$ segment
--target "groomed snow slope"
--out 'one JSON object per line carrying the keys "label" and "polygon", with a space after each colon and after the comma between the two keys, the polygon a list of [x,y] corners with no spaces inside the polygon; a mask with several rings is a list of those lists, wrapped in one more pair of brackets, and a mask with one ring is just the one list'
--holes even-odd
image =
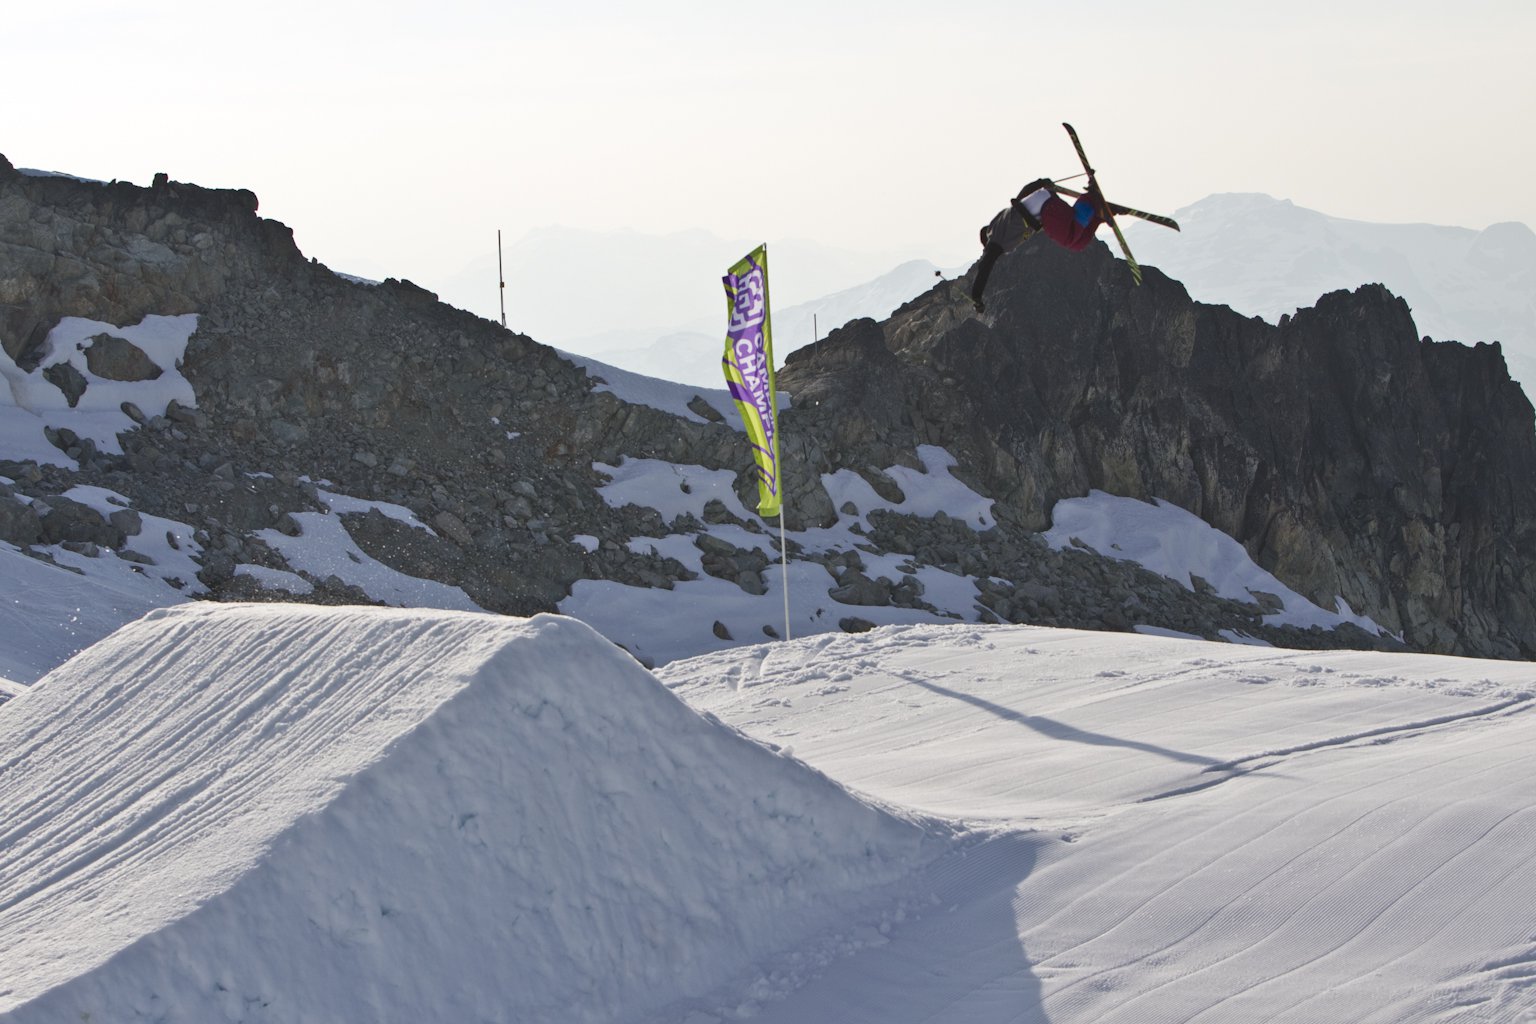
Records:
{"label": "groomed snow slope", "polygon": [[70,1021],[616,1021],[718,986],[775,951],[803,948],[889,896],[880,889],[934,859],[947,844],[932,831],[856,800],[834,782],[688,709],[634,662],[581,623],[551,615],[522,620],[459,612],[197,604],[152,612],[74,658],[0,710],[0,1019],[13,1024]]}
{"label": "groomed snow slope", "polygon": [[1529,664],[1352,652],[1295,652],[1052,629],[914,626],[747,649],[668,665],[657,674],[689,702],[776,744],[852,787],[904,806],[1036,831],[1034,843],[1015,842],[1011,873],[985,864],[936,912],[897,931],[889,944],[845,960],[756,1018],[763,1024],[1121,1022],[1536,1022],[1536,675]]}

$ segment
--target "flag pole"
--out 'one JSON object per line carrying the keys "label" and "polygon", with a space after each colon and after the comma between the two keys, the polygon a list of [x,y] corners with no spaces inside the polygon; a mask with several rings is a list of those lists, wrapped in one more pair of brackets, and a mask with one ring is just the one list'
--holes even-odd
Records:
{"label": "flag pole", "polygon": [[[792,639],[789,593],[789,581],[787,551],[787,540],[785,534],[785,508],[783,494],[783,476],[781,472],[780,477],[781,496],[780,515],[780,527],[782,582],[784,595],[785,641]],[[817,315],[813,312],[813,344],[819,340],[819,327]]]}
{"label": "flag pole", "polygon": [[[770,386],[770,403],[774,403],[771,412],[774,434],[773,446],[775,459],[775,481],[778,492],[781,560],[781,587],[783,595],[785,627],[784,636],[785,641],[792,640],[789,593],[789,584],[785,514],[785,477],[782,461],[782,442],[779,430],[776,403],[776,389]],[[765,273],[763,285],[765,313],[765,323],[771,324],[771,303],[768,279]],[[768,346],[768,371],[772,382],[775,371],[771,347],[771,325],[767,332]],[[767,247],[765,243],[763,247],[765,265],[767,260]]]}
{"label": "flag pole", "polygon": [[792,640],[790,620],[789,584],[787,552],[787,543],[785,533],[785,510],[781,499],[781,504],[779,517],[781,549],[782,587],[784,596],[785,640]]}
{"label": "flag pole", "polygon": [[502,233],[499,228],[497,233],[498,241],[498,268],[501,327],[506,328],[507,324],[505,310],[505,285],[502,252]]}

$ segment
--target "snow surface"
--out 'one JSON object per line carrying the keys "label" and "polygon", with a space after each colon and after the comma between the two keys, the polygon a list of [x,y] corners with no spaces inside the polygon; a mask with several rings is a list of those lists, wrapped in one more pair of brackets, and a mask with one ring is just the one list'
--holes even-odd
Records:
{"label": "snow surface", "polygon": [[703,992],[767,955],[830,931],[867,903],[945,849],[944,831],[860,803],[832,781],[689,710],[648,674],[582,624],[550,615],[524,620],[443,612],[197,604],[152,613],[53,672],[0,713],[1,776],[0,1019],[9,1021],[112,1020],[608,1021]]}
{"label": "snow surface", "polygon": [[[163,517],[140,512],[140,532],[125,539],[122,549],[143,557],[134,571],[163,581],[175,589],[191,595],[205,594],[208,590],[196,577],[201,566],[196,558],[203,553],[189,525]],[[92,486],[76,486],[64,492],[63,496],[95,509],[105,520],[118,511],[133,507],[129,499],[109,489]],[[71,552],[61,547],[52,550],[55,559],[67,559]],[[81,563],[77,555],[74,565],[95,565],[95,559]]]}
{"label": "snow surface", "polygon": [[114,556],[90,559],[59,548],[48,549],[56,565],[26,555],[12,544],[0,542],[0,696],[20,691],[66,659],[150,611],[188,600],[182,594]]}
{"label": "snow surface", "polygon": [[[667,590],[596,580],[578,580],[558,610],[587,622],[652,665],[784,634],[784,577],[776,529],[765,522],[758,533],[737,525],[715,525],[708,534],[746,551],[756,550],[771,564],[761,573],[766,592],[758,594],[703,572],[703,552],[689,535],[633,539],[631,548],[675,559],[698,575]],[[1251,602],[1257,592],[1275,596],[1282,609],[1265,617],[1273,623],[1335,628],[1348,621],[1376,634],[1381,628],[1340,601],[1336,611],[1319,608],[1252,562],[1241,545],[1188,512],[1166,502],[1147,503],[1096,492],[1057,504],[1054,527],[1044,537],[1060,549],[1078,540],[1105,555],[1135,561],[1190,588],[1192,574],[1208,580],[1224,596]],[[879,508],[922,517],[946,516],[980,531],[996,525],[991,503],[951,475],[957,461],[941,447],[918,446],[921,470],[896,465],[883,470],[902,491],[903,501],[884,500],[863,478],[848,469],[824,476],[822,481],[839,516],[834,526],[790,532],[789,539],[808,553],[855,549],[865,543],[869,512]],[[879,555],[860,550],[867,577],[898,582],[909,575],[922,587],[922,600],[935,609],[849,605],[833,599],[828,591],[838,585],[822,564],[791,557],[788,567],[791,637],[839,631],[841,621],[852,616],[879,625],[980,620],[978,578],[913,564],[902,554]],[[707,502],[718,499],[732,515],[749,522],[760,522],[735,494],[733,473],[646,459],[627,459],[619,466],[594,466],[611,479],[600,492],[616,508],[631,504],[656,510],[667,523],[687,514],[702,519]]]}
{"label": "snow surface", "polygon": [[1262,617],[1268,624],[1332,629],[1348,622],[1380,636],[1387,632],[1369,618],[1354,614],[1342,597],[1335,598],[1337,612],[1321,609],[1255,564],[1240,543],[1187,511],[1160,499],[1147,502],[1094,490],[1086,498],[1062,500],[1054,509],[1052,527],[1043,536],[1058,551],[1080,543],[1100,554],[1135,562],[1194,591],[1194,575],[1204,580],[1218,597],[1252,603],[1260,593],[1281,599],[1282,610]]}
{"label": "snow surface", "polygon": [[100,180],[82,177],[69,173],[33,168],[16,168],[17,172],[22,175],[32,177],[55,178],[64,178],[79,182],[90,184],[108,184]]}
{"label": "snow surface", "polygon": [[[405,574],[366,555],[348,533],[339,516],[320,512],[291,513],[301,532],[299,536],[289,536],[276,529],[257,530],[254,535],[282,555],[291,567],[320,579],[334,577],[359,588],[371,598],[393,606],[443,608],[469,611],[480,609],[461,588]],[[252,574],[260,581],[291,592],[293,588],[280,577]]]}
{"label": "snow surface", "polygon": [[[570,353],[562,353],[566,358],[600,383],[595,390],[614,394],[623,401],[655,408],[692,422],[703,423],[709,421],[690,407],[689,403],[699,397],[726,421],[741,430],[739,417],[733,400],[723,385],[723,373],[717,372],[718,381],[711,381],[714,387],[704,388],[640,374],[587,357]],[[777,405],[781,411],[791,406],[788,394],[776,394]]]}
{"label": "snow surface", "polygon": [[[579,580],[560,607],[561,612],[584,620],[652,665],[706,651],[726,649],[765,636],[783,636],[785,575],[775,531],[755,532],[737,525],[715,525],[709,535],[747,551],[757,551],[772,564],[762,573],[766,591],[758,594],[703,572],[703,552],[689,535],[632,539],[630,548],[676,559],[698,576],[666,590],[601,580]],[[906,556],[861,553],[869,578],[885,577],[895,583],[910,575],[922,585],[923,599],[938,609],[856,606],[833,600],[827,591],[837,584],[822,564],[793,557],[787,567],[791,636],[840,630],[840,621],[853,615],[879,625],[975,619],[982,613],[975,578],[910,564]],[[956,460],[940,447],[919,446],[922,471],[898,465],[885,471],[903,489],[903,502],[883,500],[862,478],[847,469],[823,478],[835,508],[852,502],[857,512],[840,514],[835,526],[794,532],[791,538],[809,552],[854,548],[872,510],[887,509],[927,517],[942,512],[979,530],[992,527],[991,503],[950,475]],[[655,509],[666,522],[688,514],[702,519],[707,502],[718,499],[731,514],[749,522],[758,521],[733,492],[734,473],[644,459],[626,459],[620,466],[596,465],[611,480],[599,492],[615,508],[630,504]],[[713,624],[723,626],[729,638],[719,636]]]}
{"label": "snow surface", "polygon": [[1155,638],[1105,637],[1049,628],[911,627],[752,649],[675,663],[659,674],[685,698],[882,801],[1021,832],[1004,852],[983,856],[941,909],[896,932],[889,943],[841,962],[753,1019],[768,1022],[965,1020],[970,1022],[1323,1021],[1526,1021],[1536,1019],[1536,720],[1531,666],[1411,655],[1276,652]]}
{"label": "snow surface", "polygon": [[1034,627],[911,626],[761,645],[674,663],[653,675],[574,620],[369,608],[191,604],[154,612],[59,667],[0,713],[0,1020],[403,1021],[825,1022],[1522,1021],[1536,1016],[1536,680],[1527,664],[1353,652],[1293,652]]}
{"label": "snow surface", "polygon": [[[6,352],[0,350],[0,375],[9,387],[0,396],[0,438],[4,438],[4,457],[72,468],[75,462],[45,439],[44,427],[68,427],[80,437],[92,440],[100,451],[121,454],[117,434],[136,425],[120,406],[132,401],[148,415],[162,414],[173,399],[189,409],[197,404],[190,384],[177,369],[197,323],[196,313],[176,316],[147,315],[140,324],[123,327],[76,317],[64,317],[44,339],[39,364],[29,372],[22,371]],[[127,340],[144,352],[163,371],[155,381],[123,382],[99,378],[90,371],[85,354],[90,340],[103,334]],[[58,365],[71,365],[88,384],[77,405],[72,408],[62,391],[44,377],[44,371]]]}

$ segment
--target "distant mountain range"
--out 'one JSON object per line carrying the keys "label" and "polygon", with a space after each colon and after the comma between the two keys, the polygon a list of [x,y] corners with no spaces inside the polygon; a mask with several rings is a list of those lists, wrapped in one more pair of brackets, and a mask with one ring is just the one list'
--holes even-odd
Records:
{"label": "distant mountain range", "polygon": [[[700,229],[651,235],[630,230],[599,231],[547,226],[505,243],[503,261],[507,326],[545,343],[593,357],[600,349],[623,350],[645,347],[664,335],[698,328],[713,333],[724,316],[724,295],[720,281],[726,269],[765,239],[725,239]],[[797,239],[768,240],[774,306],[779,310],[861,285],[885,274],[902,259],[895,254],[860,252]],[[499,321],[497,257],[489,245],[486,253],[449,278],[414,282],[437,293],[447,303]]]}
{"label": "distant mountain range", "polygon": [[1183,283],[1193,298],[1275,322],[1283,315],[1314,305],[1321,294],[1378,282],[1409,302],[1419,332],[1440,341],[1501,342],[1512,376],[1531,394],[1536,393],[1536,233],[1522,223],[1498,223],[1481,230],[1420,224],[1378,224],[1332,217],[1264,194],[1216,194],[1177,211],[1181,233],[1141,223],[1127,223],[1126,234],[1139,262],[1154,266]]}
{"label": "distant mountain range", "polygon": [[[807,302],[773,311],[773,339],[776,361],[824,336],[831,330],[864,316],[882,321],[900,306],[932,287],[940,277],[953,276],[925,260],[913,260],[869,282]],[[656,332],[622,331],[580,340],[570,347],[612,365],[641,374],[698,386],[721,387],[724,308],[717,317],[703,318],[676,331],[657,336]]]}
{"label": "distant mountain range", "polygon": [[[1536,388],[1536,233],[1521,223],[1498,223],[1483,230],[1416,224],[1377,224],[1334,217],[1263,194],[1215,194],[1177,211],[1181,234],[1135,221],[1124,225],[1137,258],[1183,283],[1193,298],[1275,322],[1329,292],[1379,282],[1409,302],[1419,332],[1439,340],[1501,342],[1512,375],[1531,394]],[[508,325],[545,343],[640,374],[702,386],[716,386],[723,308],[718,282],[724,268],[756,244],[695,230],[662,235],[542,227],[507,245],[504,260]],[[781,358],[857,317],[882,318],[954,272],[917,259],[891,268],[896,258],[787,239],[770,244],[777,356]],[[496,260],[489,253],[446,281],[420,282],[451,304],[498,320]]]}

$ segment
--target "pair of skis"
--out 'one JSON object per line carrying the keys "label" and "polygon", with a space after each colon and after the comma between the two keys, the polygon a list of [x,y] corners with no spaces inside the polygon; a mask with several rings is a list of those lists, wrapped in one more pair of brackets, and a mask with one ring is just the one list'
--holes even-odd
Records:
{"label": "pair of skis", "polygon": [[[1106,201],[1098,187],[1094,170],[1075,130],[1070,123],[1062,123],[1070,136],[1088,178],[1089,190],[1100,198],[1103,218],[1111,227],[1133,276],[1135,283],[1139,285],[1142,279],[1141,269],[1132,254],[1121,230],[1115,220],[1115,215],[1131,216],[1180,231],[1177,221],[1169,217],[1149,213]],[[1054,191],[1075,197],[1080,197],[1085,193],[1059,185],[1052,185]]]}

